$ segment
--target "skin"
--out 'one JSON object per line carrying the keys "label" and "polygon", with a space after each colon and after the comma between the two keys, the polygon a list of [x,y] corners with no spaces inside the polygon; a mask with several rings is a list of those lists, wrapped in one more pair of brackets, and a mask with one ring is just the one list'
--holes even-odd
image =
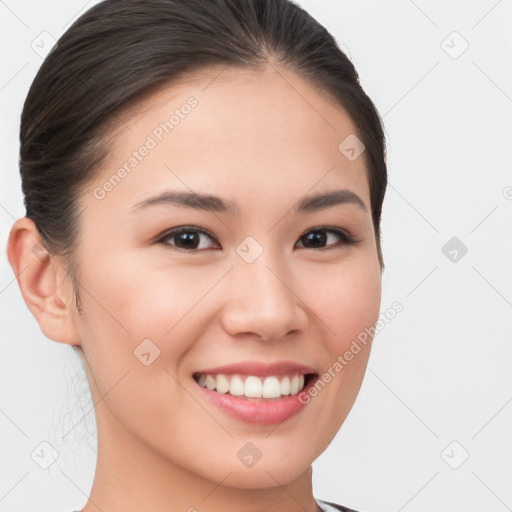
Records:
{"label": "skin", "polygon": [[[376,323],[380,308],[381,282],[364,155],[350,162],[337,148],[349,134],[358,133],[348,114],[337,102],[293,73],[274,64],[260,70],[211,69],[154,92],[123,114],[108,161],[81,197],[81,230],[79,242],[79,278],[84,316],[76,313],[71,285],[62,260],[52,255],[35,255],[32,249],[40,240],[32,220],[21,218],[12,226],[7,253],[25,301],[47,338],[77,347],[85,366],[95,408],[98,436],[97,470],[85,512],[186,511],[317,511],[312,488],[312,462],[325,450],[345,420],[357,396],[367,364],[370,342],[296,415],[278,425],[255,425],[233,418],[203,398],[191,374],[204,368],[247,360],[271,361],[287,360],[315,367],[321,376],[347,350],[360,332]],[[102,201],[94,197],[94,188],[103,185],[174,109],[181,106],[193,95],[199,103]],[[161,205],[130,213],[133,204],[168,189],[209,193],[237,203],[238,215],[201,211],[181,206]],[[362,198],[366,211],[351,202],[293,216],[291,209],[305,195],[347,188]],[[182,225],[207,229],[215,238],[201,235],[201,248],[194,254],[178,248],[176,237],[157,243],[163,232]],[[347,246],[333,233],[318,251],[298,239],[318,226],[336,227],[357,237],[359,243]],[[249,265],[234,250],[249,235],[264,249],[261,255]],[[159,347],[160,355],[147,367],[132,353],[146,337]],[[242,464],[236,454],[248,441],[257,446],[263,456],[251,469]]]}

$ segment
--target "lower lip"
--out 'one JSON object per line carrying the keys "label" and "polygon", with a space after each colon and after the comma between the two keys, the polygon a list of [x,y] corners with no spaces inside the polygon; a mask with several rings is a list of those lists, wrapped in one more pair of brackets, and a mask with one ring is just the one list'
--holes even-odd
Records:
{"label": "lower lip", "polygon": [[249,423],[262,424],[273,424],[280,423],[297,414],[306,404],[299,402],[299,396],[307,391],[309,387],[313,386],[317,378],[316,374],[310,381],[306,387],[297,394],[284,397],[277,400],[256,402],[228,394],[224,394],[213,391],[200,385],[193,379],[196,384],[205,397],[229,415],[236,418]]}

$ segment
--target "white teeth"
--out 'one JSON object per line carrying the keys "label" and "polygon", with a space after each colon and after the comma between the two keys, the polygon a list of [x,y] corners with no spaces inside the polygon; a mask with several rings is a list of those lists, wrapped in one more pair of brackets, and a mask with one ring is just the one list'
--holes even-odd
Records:
{"label": "white teeth", "polygon": [[227,393],[229,390],[230,385],[228,379],[223,375],[218,375],[216,379],[216,391],[223,394]]}
{"label": "white teeth", "polygon": [[244,383],[240,377],[238,376],[233,376],[231,379],[229,389],[230,394],[237,396],[243,395],[244,393]]}
{"label": "white teeth", "polygon": [[261,379],[257,377],[253,376],[247,376],[244,387],[244,392],[245,396],[250,397],[262,397],[262,391],[263,385]]}
{"label": "white teeth", "polygon": [[196,379],[201,386],[218,392],[224,394],[228,393],[235,396],[245,396],[249,398],[278,398],[283,395],[296,395],[304,388],[305,375],[296,373],[292,376],[279,377],[275,376],[270,376],[263,378],[251,375],[247,376],[237,375],[226,375],[222,374],[214,375],[209,374],[205,376],[202,374]]}
{"label": "white teeth", "polygon": [[297,393],[299,389],[299,379],[298,375],[295,375],[291,381],[291,387],[290,385],[291,394],[293,395]]}
{"label": "white teeth", "polygon": [[284,377],[281,381],[281,392],[283,395],[287,395],[291,393],[290,380],[290,378],[288,377]]}
{"label": "white teeth", "polygon": [[276,398],[284,394],[289,394],[287,393],[282,393],[281,385],[277,377],[270,376],[265,379],[263,383],[262,395],[259,395],[265,398]]}
{"label": "white teeth", "polygon": [[206,378],[206,387],[211,390],[217,389],[216,388],[216,379],[211,375],[207,375]]}

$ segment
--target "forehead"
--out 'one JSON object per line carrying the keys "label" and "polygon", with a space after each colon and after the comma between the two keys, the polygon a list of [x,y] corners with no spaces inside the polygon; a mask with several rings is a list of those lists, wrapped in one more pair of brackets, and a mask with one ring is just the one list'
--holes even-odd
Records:
{"label": "forehead", "polygon": [[160,86],[119,115],[119,127],[116,131],[107,164],[94,186],[102,185],[124,167],[123,177],[108,192],[108,202],[128,207],[151,191],[164,187],[185,190],[201,190],[236,197],[243,193],[245,199],[274,192],[276,200],[286,198],[278,191],[285,191],[294,196],[306,194],[312,188],[324,188],[340,184],[357,192],[369,207],[369,195],[365,155],[351,161],[339,150],[340,143],[358,133],[356,127],[347,112],[338,102],[291,71],[272,65],[260,70],[217,67],[183,77],[180,81]]}

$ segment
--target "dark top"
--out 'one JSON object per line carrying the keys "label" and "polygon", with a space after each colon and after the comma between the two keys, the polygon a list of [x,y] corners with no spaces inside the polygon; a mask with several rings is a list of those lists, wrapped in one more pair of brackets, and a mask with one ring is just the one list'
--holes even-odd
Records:
{"label": "dark top", "polygon": [[333,512],[337,511],[348,512],[358,512],[353,509],[342,506],[333,502],[327,501],[320,499],[315,499],[317,503],[322,510],[324,512]]}

